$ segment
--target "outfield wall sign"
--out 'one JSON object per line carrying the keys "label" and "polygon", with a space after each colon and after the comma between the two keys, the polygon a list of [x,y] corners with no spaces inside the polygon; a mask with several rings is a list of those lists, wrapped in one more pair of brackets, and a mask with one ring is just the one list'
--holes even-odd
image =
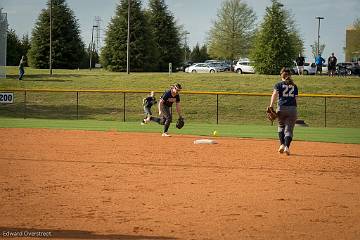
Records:
{"label": "outfield wall sign", "polygon": [[14,99],[14,94],[12,93],[1,93],[0,91],[0,103],[8,104],[13,103]]}

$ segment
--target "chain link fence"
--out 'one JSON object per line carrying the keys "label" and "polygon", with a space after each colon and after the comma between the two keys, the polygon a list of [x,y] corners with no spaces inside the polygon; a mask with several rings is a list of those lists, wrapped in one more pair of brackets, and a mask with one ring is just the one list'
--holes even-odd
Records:
{"label": "chain link fence", "polygon": [[[0,90],[0,92],[13,92],[13,104],[0,104],[0,117],[21,118],[64,119],[92,119],[99,120],[139,122],[143,119],[142,99],[148,92],[139,91],[73,90]],[[266,125],[271,123],[265,118],[265,109],[268,105],[270,100],[270,94],[210,92],[181,92],[181,99],[182,111],[188,122],[219,124],[241,124]],[[341,128],[345,127],[360,128],[360,96],[350,95],[328,95],[304,94],[299,96],[298,105],[299,119],[304,120],[310,127],[332,127]],[[157,106],[153,106],[153,113],[157,116]],[[162,93],[158,92],[157,97]]]}

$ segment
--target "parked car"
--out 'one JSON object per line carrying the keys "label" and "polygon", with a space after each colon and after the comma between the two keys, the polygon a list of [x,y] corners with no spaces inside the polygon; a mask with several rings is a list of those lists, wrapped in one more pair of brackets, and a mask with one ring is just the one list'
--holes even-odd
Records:
{"label": "parked car", "polygon": [[255,70],[250,61],[251,60],[244,59],[246,60],[239,60],[235,66],[234,68],[234,72],[241,74],[246,73],[255,73]]}
{"label": "parked car", "polygon": [[207,64],[219,62],[219,60],[207,60],[203,63],[207,63]]}
{"label": "parked car", "polygon": [[223,60],[222,65],[225,71],[231,71],[232,69],[232,61],[224,61]]}
{"label": "parked car", "polygon": [[204,63],[196,63],[190,66],[185,69],[185,72],[190,73],[214,73],[218,72],[218,69],[210,64]]}
{"label": "parked car", "polygon": [[346,75],[360,75],[360,65],[358,63],[354,62],[345,62],[341,63],[338,63],[337,66],[337,70],[345,68]]}
{"label": "parked car", "polygon": [[328,64],[323,64],[322,67],[322,74],[328,74]]}
{"label": "parked car", "polygon": [[216,67],[217,69],[218,67],[218,71],[222,72],[226,71],[230,71],[231,69],[231,65],[228,61],[222,60],[206,60],[205,63],[209,64]]}
{"label": "parked car", "polygon": [[221,72],[230,71],[231,66],[227,64],[224,62],[213,62],[208,65],[210,65],[218,69],[218,72]]}
{"label": "parked car", "polygon": [[[304,65],[304,72],[303,70],[304,75],[312,75],[316,74],[316,64],[314,63],[305,62]],[[295,67],[293,67],[292,72],[292,74],[298,74],[298,68],[295,62]]]}
{"label": "parked car", "polygon": [[193,64],[193,62],[191,61],[187,61],[183,63],[178,67],[177,66],[176,71],[185,71],[185,69]]}

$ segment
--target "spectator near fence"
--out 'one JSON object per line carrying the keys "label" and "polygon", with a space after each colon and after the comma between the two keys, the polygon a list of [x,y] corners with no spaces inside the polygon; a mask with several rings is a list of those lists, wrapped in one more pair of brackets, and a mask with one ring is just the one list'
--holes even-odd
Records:
{"label": "spectator near fence", "polygon": [[23,76],[24,76],[25,72],[24,68],[25,62],[24,56],[22,56],[22,57],[19,64],[19,78],[17,79],[22,80]]}
{"label": "spectator near fence", "polygon": [[322,67],[325,62],[325,60],[326,59],[322,58],[321,54],[318,54],[315,59],[315,63],[317,68],[316,70],[316,74],[320,74],[321,76],[322,72]]}
{"label": "spectator near fence", "polygon": [[333,52],[330,57],[328,59],[328,75],[331,76],[335,76],[336,69],[337,59],[334,54]]}
{"label": "spectator near fence", "polygon": [[304,67],[305,59],[301,54],[300,52],[299,55],[296,60],[297,67],[298,69],[298,73],[299,75],[303,75],[304,71]]}
{"label": "spectator near fence", "polygon": [[147,97],[143,99],[143,106],[145,117],[142,122],[141,124],[143,125],[149,122],[151,117],[152,117],[152,113],[151,109],[153,105],[157,103],[153,90]]}

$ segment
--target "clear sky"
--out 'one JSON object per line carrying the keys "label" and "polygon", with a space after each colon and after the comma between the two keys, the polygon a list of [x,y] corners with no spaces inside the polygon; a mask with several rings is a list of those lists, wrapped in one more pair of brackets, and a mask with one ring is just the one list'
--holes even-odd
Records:
{"label": "clear sky", "polygon": [[[350,26],[356,18],[360,17],[360,0],[283,0],[284,7],[290,11],[294,17],[296,23],[304,41],[305,49],[305,55],[308,61],[313,61],[311,53],[311,49],[310,45],[317,41],[317,34],[318,22],[314,17],[319,16],[326,18],[321,21],[320,42],[326,44],[326,47],[323,55],[326,59],[333,51],[340,61],[344,61],[345,33],[346,27]],[[191,48],[197,43],[201,45],[206,42],[207,34],[213,22],[216,18],[216,13],[221,6],[222,0],[164,0],[176,19],[178,24],[183,25],[190,34],[188,36],[188,43]],[[111,18],[115,12],[115,8],[120,0],[67,0],[68,5],[74,12],[79,23],[83,40],[88,45],[91,40],[91,31],[95,16],[99,16],[102,20],[101,25],[101,36],[104,37],[106,29]],[[46,0],[0,0],[0,7],[4,8],[3,11],[8,13],[8,17],[9,27],[15,30],[20,37],[27,32],[30,36],[33,27],[38,17],[41,10],[46,7]],[[246,3],[253,8],[258,18],[257,23],[262,21],[266,6],[271,4],[271,0],[245,0]],[[149,0],[142,0],[144,8]]]}

